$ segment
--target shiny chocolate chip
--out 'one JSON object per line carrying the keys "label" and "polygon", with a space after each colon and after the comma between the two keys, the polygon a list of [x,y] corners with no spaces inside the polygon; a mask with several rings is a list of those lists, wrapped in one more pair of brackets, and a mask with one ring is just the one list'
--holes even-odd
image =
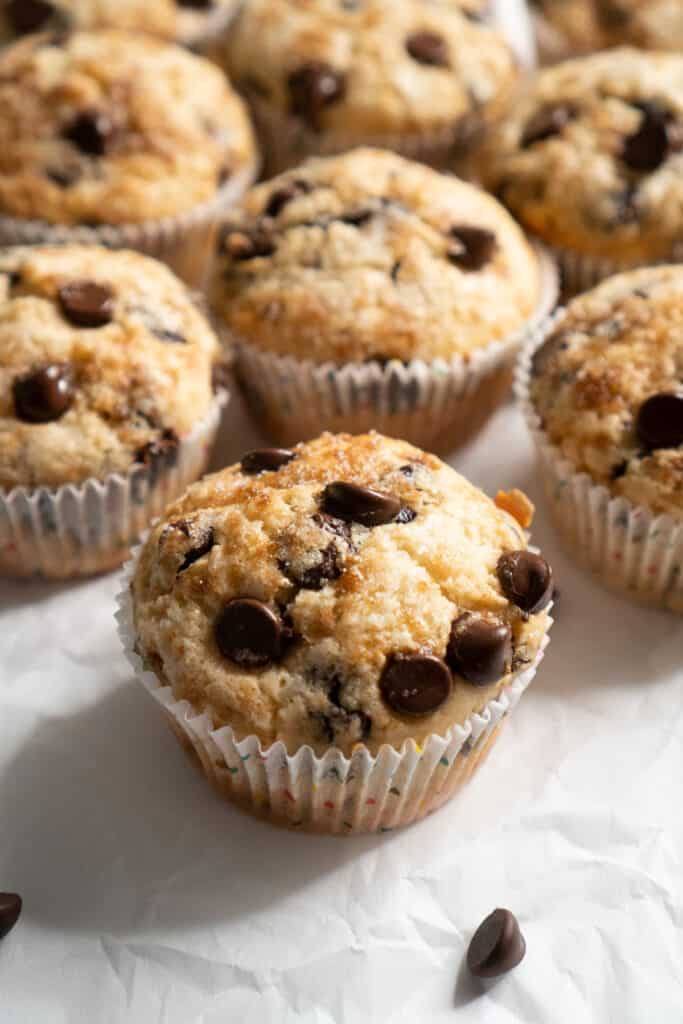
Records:
{"label": "shiny chocolate chip", "polygon": [[290,462],[296,457],[295,452],[288,449],[276,448],[254,449],[244,455],[240,464],[242,472],[252,475],[270,471],[276,471]]}
{"label": "shiny chocolate chip", "polygon": [[445,68],[449,67],[450,63],[448,46],[445,39],[437,33],[426,31],[422,31],[410,35],[406,40],[406,49],[409,55],[417,62],[426,65]]}
{"label": "shiny chocolate chip", "polygon": [[491,261],[495,252],[497,243],[495,234],[490,230],[466,225],[456,225],[450,229],[449,235],[458,243],[456,247],[451,247],[448,252],[448,257],[450,261],[465,271],[478,271]]}
{"label": "shiny chocolate chip", "polygon": [[60,305],[64,316],[74,325],[87,328],[98,328],[107,324],[112,320],[114,312],[114,293],[109,286],[86,280],[77,280],[60,287],[58,294]]}
{"label": "shiny chocolate chip", "polygon": [[368,528],[393,522],[401,511],[401,504],[398,498],[393,495],[345,482],[339,481],[327,485],[323,493],[322,510],[329,515],[350,522],[356,522]]}
{"label": "shiny chocolate chip", "polygon": [[656,171],[673,152],[681,149],[683,145],[683,132],[671,112],[655,103],[644,103],[636,105],[643,114],[637,130],[625,139],[621,154],[622,161],[632,170],[644,173]]}
{"label": "shiny chocolate chip", "polygon": [[477,978],[495,978],[512,970],[522,961],[526,952],[526,944],[517,920],[510,910],[498,908],[491,913],[476,930],[470,942],[467,953],[467,964],[471,973]]}
{"label": "shiny chocolate chip", "polygon": [[497,564],[497,574],[503,591],[508,600],[525,612],[534,614],[544,609],[549,603],[552,597],[553,577],[551,568],[543,557],[528,550],[519,550],[503,554]]}
{"label": "shiny chocolate chip", "polygon": [[83,154],[96,157],[104,156],[112,147],[117,134],[117,128],[109,113],[92,109],[77,114],[64,130],[64,137],[74,145]]}
{"label": "shiny chocolate chip", "polygon": [[227,659],[243,667],[262,667],[281,658],[284,646],[284,631],[282,623],[277,614],[260,601],[249,598],[238,598],[230,601],[223,609],[215,623],[215,638],[221,654]]}
{"label": "shiny chocolate chip", "polygon": [[452,626],[446,656],[446,660],[453,672],[461,676],[475,685],[485,685],[499,681],[510,669],[512,658],[512,642],[510,626],[498,619],[488,618],[470,613],[464,613],[455,620]]}
{"label": "shiny chocolate chip", "polygon": [[274,218],[278,216],[282,209],[297,197],[310,193],[314,187],[304,179],[294,179],[283,186],[275,190],[271,195],[268,201],[264,212],[266,216]]}
{"label": "shiny chocolate chip", "polygon": [[400,714],[415,716],[428,715],[440,707],[449,699],[452,689],[452,677],[448,666],[440,658],[430,655],[394,655],[387,662],[380,681],[380,691],[385,702],[391,709]]}
{"label": "shiny chocolate chip", "polygon": [[662,393],[649,397],[641,407],[637,417],[636,430],[639,440],[650,450],[676,448],[683,444],[683,394]]}
{"label": "shiny chocolate chip", "polygon": [[5,6],[5,14],[15,34],[26,34],[40,31],[46,26],[55,12],[53,4],[40,0],[10,0]]}
{"label": "shiny chocolate chip", "polygon": [[0,939],[4,939],[15,926],[21,914],[23,902],[21,896],[15,893],[3,893],[0,893]]}
{"label": "shiny chocolate chip", "polygon": [[13,386],[13,394],[15,410],[18,419],[25,422],[38,424],[59,420],[71,406],[74,395],[72,366],[67,363],[54,363],[37,368],[15,380]]}
{"label": "shiny chocolate chip", "polygon": [[527,148],[562,133],[563,129],[577,116],[576,109],[568,104],[549,104],[540,108],[528,121],[524,129],[521,141],[522,148]]}
{"label": "shiny chocolate chip", "polygon": [[312,129],[319,130],[321,125],[321,116],[325,108],[343,99],[346,91],[346,75],[323,61],[311,61],[290,73],[287,84],[289,93],[291,112],[305,120]]}

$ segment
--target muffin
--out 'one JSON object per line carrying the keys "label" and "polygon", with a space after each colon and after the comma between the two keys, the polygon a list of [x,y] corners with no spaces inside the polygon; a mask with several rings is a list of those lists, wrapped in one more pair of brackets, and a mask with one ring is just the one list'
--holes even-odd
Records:
{"label": "muffin", "polygon": [[363,149],[337,157],[314,160],[250,191],[240,212],[222,227],[209,291],[216,318],[235,349],[238,373],[255,416],[278,443],[290,443],[317,435],[323,429],[362,431],[373,427],[431,449],[449,450],[476,432],[507,392],[520,339],[537,328],[555,299],[552,272],[499,203],[477,188],[389,152]]}
{"label": "muffin", "polygon": [[251,127],[243,105],[215,66],[173,45],[121,32],[105,31],[64,35],[44,34],[29,36],[0,54],[0,244],[85,241],[138,249],[163,259],[194,284],[203,277],[218,213],[244,190],[253,177],[255,153]]}
{"label": "muffin", "polygon": [[339,153],[359,144],[383,146],[441,167],[463,161],[476,137],[517,75],[515,59],[503,35],[466,12],[457,0],[363,0],[351,4],[341,0],[246,0],[227,35],[225,65],[238,86],[250,99],[260,131],[269,175],[292,167],[310,155]]}
{"label": "muffin", "polygon": [[521,524],[440,460],[407,444],[373,433],[356,437],[326,434],[293,450],[269,449],[246,453],[241,462],[194,485],[156,524],[136,560],[119,615],[125,644],[146,685],[166,709],[180,738],[195,748],[209,777],[226,795],[287,824],[334,832],[383,830],[411,822],[439,806],[470,773],[489,746],[503,718],[532,677],[546,641],[553,573],[541,556],[529,550]]}
{"label": "muffin", "polygon": [[205,469],[224,396],[212,394],[212,372],[220,354],[216,338],[179,280],[164,265],[134,252],[67,246],[0,250],[0,573],[15,576],[69,577],[106,570],[122,562],[142,528]]}
{"label": "muffin", "polygon": [[683,284],[683,265],[642,269],[615,276],[570,303],[537,353],[527,352],[520,381],[526,412],[540,452],[542,472],[553,516],[571,550],[610,583],[648,602],[683,611]]}
{"label": "muffin", "polygon": [[479,158],[483,181],[499,195],[523,226],[557,249],[569,291],[579,291],[618,270],[659,262],[674,262],[683,237],[683,55],[648,53],[625,48],[562,63],[539,73],[528,90],[516,99],[508,115],[491,135]]}
{"label": "muffin", "polygon": [[678,0],[532,0],[538,22],[539,41],[544,55],[549,58],[589,52],[627,44],[645,49],[683,51],[683,7]]}

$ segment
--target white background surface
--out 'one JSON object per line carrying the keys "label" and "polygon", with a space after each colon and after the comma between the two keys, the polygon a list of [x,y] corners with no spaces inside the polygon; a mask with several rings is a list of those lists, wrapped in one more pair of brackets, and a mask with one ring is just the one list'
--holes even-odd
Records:
{"label": "white background surface", "polygon": [[[480,774],[447,808],[404,833],[355,839],[291,834],[249,819],[213,794],[176,743],[154,703],[133,682],[119,649],[112,619],[117,576],[65,586],[0,584],[0,889],[22,892],[26,905],[20,924],[0,946],[0,1021],[4,1024],[327,1024],[513,1024],[678,1024],[683,1018],[682,862],[683,688],[681,619],[644,610],[602,590],[564,559],[540,509],[534,536],[555,567],[562,593],[547,659]],[[537,498],[531,452],[519,414],[509,405],[455,465],[488,490],[519,484]],[[468,939],[480,920],[498,904],[516,911],[528,941],[528,956],[516,971],[486,988],[470,982],[461,965]],[[258,438],[244,433],[237,401],[230,409],[217,461],[235,458]]]}

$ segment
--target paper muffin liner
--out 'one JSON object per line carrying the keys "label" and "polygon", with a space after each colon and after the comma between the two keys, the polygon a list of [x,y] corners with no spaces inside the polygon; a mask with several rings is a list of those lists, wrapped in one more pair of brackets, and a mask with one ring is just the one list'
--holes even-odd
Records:
{"label": "paper muffin liner", "polygon": [[562,319],[565,311],[559,311],[542,333],[528,343],[521,356],[515,382],[516,393],[535,444],[541,479],[553,521],[566,547],[578,563],[591,570],[610,588],[624,592],[640,602],[683,613],[683,523],[665,515],[654,515],[647,507],[634,504],[625,497],[613,495],[608,488],[595,482],[589,474],[579,472],[549,440],[530,398],[533,355]]}
{"label": "paper muffin liner", "polygon": [[315,437],[323,430],[358,433],[373,429],[435,452],[451,451],[473,437],[507,396],[511,387],[516,356],[521,345],[541,332],[556,303],[558,291],[557,273],[553,262],[542,249],[538,248],[541,276],[541,291],[538,307],[523,329],[473,352],[468,359],[458,356],[449,361],[439,359],[431,363],[416,359],[405,365],[400,361],[352,363],[341,366],[330,363],[320,364],[265,352],[223,331],[225,342],[234,349],[236,374],[254,417],[274,440],[287,445]]}
{"label": "paper muffin liner", "polygon": [[113,474],[102,480],[90,479],[79,485],[65,485],[56,489],[16,487],[9,491],[0,488],[0,577],[65,579],[94,574],[116,568],[128,557],[132,545],[154,519],[205,471],[221,417],[221,412],[228,399],[227,392],[220,392],[215,398],[208,413],[166,458],[162,457],[148,465],[136,465],[126,474]]}
{"label": "paper muffin liner", "polygon": [[204,22],[199,30],[192,34],[180,38],[178,42],[199,54],[212,58],[216,55],[225,36],[241,5],[242,0],[233,0],[225,5],[216,8],[205,16]]}
{"label": "paper muffin liner", "polygon": [[683,244],[677,244],[672,250],[670,260],[647,260],[618,261],[605,257],[586,254],[555,246],[548,247],[556,262],[559,270],[563,299],[568,299],[590,289],[606,279],[617,274],[649,266],[681,262],[683,258]]}
{"label": "paper muffin liner", "polygon": [[296,829],[341,835],[384,833],[420,820],[452,798],[487,756],[503,726],[534,677],[549,641],[547,632],[534,663],[518,673],[500,695],[462,725],[453,726],[443,737],[432,733],[421,745],[411,740],[404,742],[400,750],[384,744],[376,755],[359,742],[350,758],[333,746],[320,757],[307,745],[291,755],[280,741],[265,749],[255,734],[238,740],[230,726],[215,729],[208,713],[199,714],[187,700],[176,701],[171,688],[162,684],[137,653],[130,583],[136,567],[141,545],[124,569],[116,616],[124,651],[137,679],[162,709],[177,739],[187,751],[194,753],[208,781],[220,794],[268,821]]}
{"label": "paper muffin liner", "polygon": [[238,201],[254,181],[258,172],[258,163],[254,162],[236,173],[210,200],[179,216],[142,222],[116,225],[64,225],[0,215],[0,246],[45,245],[99,245],[114,249],[133,249],[165,262],[190,286],[200,288],[203,284],[213,255],[215,231],[221,215]]}

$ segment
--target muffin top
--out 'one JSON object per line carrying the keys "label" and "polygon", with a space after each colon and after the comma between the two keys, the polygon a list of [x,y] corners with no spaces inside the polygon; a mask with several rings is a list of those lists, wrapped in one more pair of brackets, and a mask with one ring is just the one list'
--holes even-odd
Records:
{"label": "muffin top", "polygon": [[348,755],[359,741],[375,752],[385,743],[399,748],[409,737],[418,742],[464,721],[502,691],[517,672],[534,660],[547,628],[552,573],[541,557],[530,552],[519,523],[443,462],[411,446],[375,435],[325,435],[292,451],[266,450],[248,453],[241,462],[192,486],[151,532],[131,583],[139,654],[164,684],[220,726],[231,725],[239,738],[256,733],[264,746],[281,739],[291,754],[306,743],[320,754],[333,744]]}
{"label": "muffin top", "polygon": [[541,10],[545,18],[562,33],[575,49],[586,51],[596,50],[627,43],[646,49],[662,49],[680,52],[683,48],[683,6],[679,0],[534,0],[534,5]]}
{"label": "muffin top", "polygon": [[195,308],[184,285],[165,266],[139,254],[94,247],[0,249],[0,486],[56,486],[127,471],[136,463],[148,464],[161,456],[171,459],[177,443],[208,411],[212,400],[212,371],[218,344],[206,321]]}
{"label": "muffin top", "polygon": [[356,150],[339,157],[312,160],[249,192],[240,213],[222,229],[211,291],[216,312],[234,334],[258,348],[323,363],[353,361],[466,356],[475,349],[519,331],[539,302],[540,276],[538,258],[515,223],[496,200],[469,184],[382,150]]}
{"label": "muffin top", "polygon": [[206,27],[224,11],[227,17],[235,7],[237,0],[7,0],[0,9],[0,39],[13,39],[33,32],[109,28],[146,32],[166,38],[187,42],[199,36]]}
{"label": "muffin top", "polygon": [[499,97],[516,75],[515,60],[503,36],[464,10],[459,0],[284,0],[247,0],[232,28],[226,55],[229,71],[239,84],[277,109],[297,116],[306,127],[317,132],[351,133],[354,137],[392,132],[419,133],[454,127],[458,121]]}
{"label": "muffin top", "polygon": [[29,36],[3,52],[0,62],[0,213],[62,224],[120,224],[180,215],[214,196],[219,186],[253,160],[254,148],[251,128],[243,105],[216,66],[173,45],[113,30],[64,36],[45,34]]}
{"label": "muffin top", "polygon": [[535,356],[531,389],[532,401],[550,439],[579,471],[585,471],[616,495],[622,495],[635,503],[683,521],[683,265],[639,270],[615,276],[571,302],[559,325]]}
{"label": "muffin top", "polygon": [[526,226],[550,243],[628,263],[671,258],[675,244],[683,238],[683,56],[643,52],[625,48],[560,63],[539,73],[526,93],[516,97],[508,116],[490,136],[482,149],[481,168],[484,179]]}

